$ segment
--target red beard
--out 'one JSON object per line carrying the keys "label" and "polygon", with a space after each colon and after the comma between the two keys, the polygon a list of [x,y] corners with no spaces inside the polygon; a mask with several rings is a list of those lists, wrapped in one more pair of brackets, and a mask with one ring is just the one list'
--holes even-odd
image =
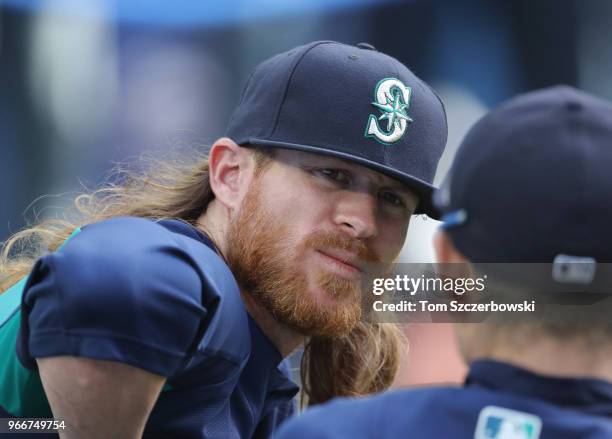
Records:
{"label": "red beard", "polygon": [[250,296],[272,314],[275,319],[304,335],[311,336],[337,337],[347,334],[360,320],[362,312],[361,297],[362,281],[345,279],[335,274],[321,270],[315,276],[316,285],[326,296],[322,304],[309,290],[307,278],[300,266],[306,255],[314,250],[337,249],[355,253],[362,262],[375,263],[380,259],[362,241],[351,239],[344,234],[321,231],[314,231],[295,247],[290,230],[290,225],[282,222],[282,218],[276,219],[262,206],[259,181],[255,180],[246,196],[242,207],[229,227],[227,245],[227,261],[242,291]]}

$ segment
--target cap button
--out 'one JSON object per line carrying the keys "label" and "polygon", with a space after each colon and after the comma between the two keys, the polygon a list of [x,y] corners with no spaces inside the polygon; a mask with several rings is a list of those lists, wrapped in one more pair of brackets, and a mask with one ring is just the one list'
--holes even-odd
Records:
{"label": "cap button", "polygon": [[376,51],[375,47],[368,43],[362,42],[355,45],[358,46],[356,47],[363,49],[369,50]]}

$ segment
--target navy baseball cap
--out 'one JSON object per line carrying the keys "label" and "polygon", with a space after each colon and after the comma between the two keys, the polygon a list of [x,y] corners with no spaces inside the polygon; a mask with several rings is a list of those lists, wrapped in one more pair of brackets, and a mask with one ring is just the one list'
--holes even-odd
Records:
{"label": "navy baseball cap", "polygon": [[443,226],[458,249],[474,262],[530,262],[552,263],[561,257],[575,261],[612,262],[612,105],[608,102],[568,86],[556,86],[516,97],[487,114],[469,131],[459,148],[448,176],[434,196],[434,202],[442,214]]}
{"label": "navy baseball cap", "polygon": [[313,152],[349,160],[387,175],[405,184],[417,194],[420,200],[416,213],[425,213],[431,216],[435,211],[431,205],[432,181],[447,139],[447,125],[445,112],[442,102],[429,86],[398,61],[366,44],[352,46],[330,41],[319,41],[295,48],[264,61],[251,74],[242,93],[239,103],[230,120],[226,135],[242,146],[257,145]]}

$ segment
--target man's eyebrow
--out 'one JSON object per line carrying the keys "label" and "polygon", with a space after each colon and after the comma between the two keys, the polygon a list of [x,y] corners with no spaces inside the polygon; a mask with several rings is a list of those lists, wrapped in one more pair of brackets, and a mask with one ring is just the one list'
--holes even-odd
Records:
{"label": "man's eyebrow", "polygon": [[402,196],[408,199],[413,200],[418,203],[420,199],[419,195],[412,189],[404,184],[400,182],[395,180],[385,181],[381,186],[384,188],[388,188],[393,190],[397,192]]}
{"label": "man's eyebrow", "polygon": [[318,166],[325,166],[344,167],[351,168],[355,165],[351,163],[339,158],[331,156],[320,155],[316,155],[312,154],[313,155],[308,155],[304,157],[306,161]]}
{"label": "man's eyebrow", "polygon": [[393,189],[405,194],[410,195],[416,196],[416,195],[413,190],[408,187],[400,182],[393,181],[390,185],[384,185],[386,186]]}
{"label": "man's eyebrow", "polygon": [[408,200],[414,201],[418,204],[420,199],[419,195],[417,195],[414,191],[400,183],[400,184],[396,185],[390,188],[395,191],[401,196]]}
{"label": "man's eyebrow", "polygon": [[[350,162],[343,159],[331,156],[324,156],[308,155],[304,161],[308,162],[307,166],[324,166],[341,168],[357,174],[362,171],[362,165]],[[376,183],[382,187],[395,190],[405,195],[419,199],[415,192],[403,183],[383,174],[376,177]],[[371,170],[375,175],[378,171]]]}
{"label": "man's eyebrow", "polygon": [[396,180],[391,177],[387,176],[383,176],[377,183],[382,187],[392,189],[397,191],[403,194],[416,196],[413,190],[401,182]]}

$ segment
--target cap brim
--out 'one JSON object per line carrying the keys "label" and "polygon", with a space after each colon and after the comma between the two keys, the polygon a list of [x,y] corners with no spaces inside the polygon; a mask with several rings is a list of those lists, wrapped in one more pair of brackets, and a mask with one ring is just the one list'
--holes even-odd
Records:
{"label": "cap brim", "polygon": [[418,196],[419,200],[415,214],[425,214],[434,219],[438,220],[440,217],[440,213],[432,203],[432,194],[435,188],[434,186],[417,178],[376,162],[367,159],[342,152],[309,145],[273,141],[254,138],[250,138],[247,143],[240,145],[242,146],[257,145],[310,152],[347,160],[362,165],[386,175],[399,181],[404,184]]}

